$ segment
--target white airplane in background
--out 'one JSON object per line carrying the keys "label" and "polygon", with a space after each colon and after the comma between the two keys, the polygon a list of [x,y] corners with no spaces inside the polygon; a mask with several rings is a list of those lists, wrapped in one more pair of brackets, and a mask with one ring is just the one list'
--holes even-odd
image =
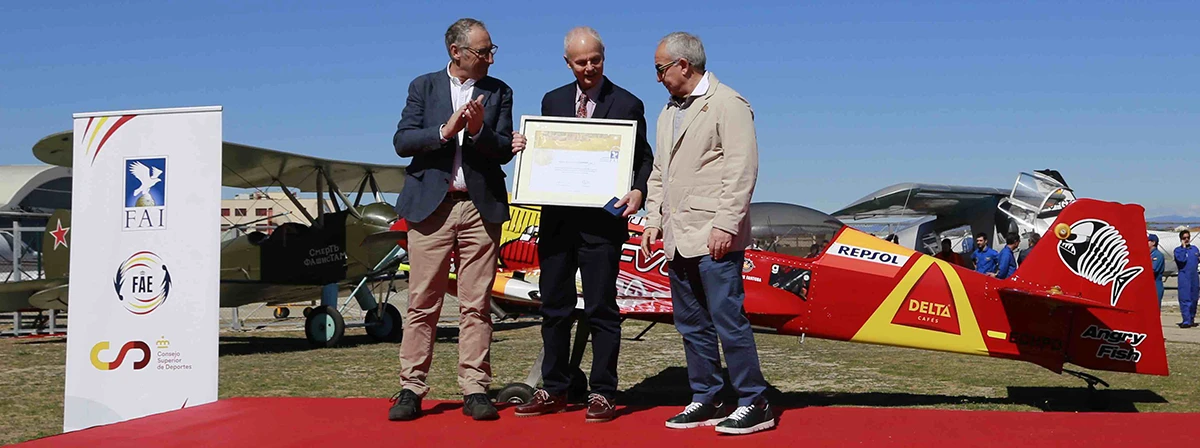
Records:
{"label": "white airplane in background", "polygon": [[[956,253],[968,252],[974,248],[973,235],[984,232],[997,250],[1006,245],[1001,235],[1014,231],[1022,236],[1018,250],[1025,250],[1032,235],[1045,235],[1061,210],[1076,199],[1075,193],[1056,170],[1039,170],[1032,173],[1023,172],[1019,174],[1012,189],[915,183],[903,183],[882,188],[831,214],[849,225],[874,230],[874,234],[887,233],[895,235],[899,244],[927,254],[939,252],[942,239],[950,239]],[[1165,275],[1176,275],[1177,269],[1171,255],[1180,242],[1177,231],[1148,231],[1159,237],[1159,249],[1167,260]]]}

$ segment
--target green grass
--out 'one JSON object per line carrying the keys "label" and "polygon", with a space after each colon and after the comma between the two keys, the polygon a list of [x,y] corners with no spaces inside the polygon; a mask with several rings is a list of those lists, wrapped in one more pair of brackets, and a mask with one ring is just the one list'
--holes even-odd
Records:
{"label": "green grass", "polygon": [[[802,345],[795,336],[757,335],[758,347],[765,375],[774,387],[770,396],[774,403],[786,406],[864,406],[1031,411],[1047,410],[1064,411],[1088,410],[1082,381],[1066,375],[1060,376],[1032,364],[995,359],[898,348],[807,339]],[[390,397],[398,389],[398,344],[373,344],[360,329],[350,329],[342,348],[310,350],[299,331],[263,331],[222,334],[219,396],[223,398],[247,396]],[[61,431],[65,342],[62,338],[0,339],[0,445],[55,434]],[[689,401],[681,339],[670,325],[658,325],[641,341],[623,340],[620,364],[620,403],[641,405],[682,404]],[[1200,408],[1200,391],[1191,375],[1200,371],[1200,344],[1170,342],[1166,345],[1173,376],[1161,377],[1093,371],[1113,386],[1105,394],[1111,411],[1186,412]],[[540,349],[540,335],[535,322],[499,324],[492,343],[493,392],[508,383],[523,380]],[[441,329],[430,377],[432,399],[461,399],[455,377],[457,358],[454,329]],[[643,323],[629,322],[624,329],[627,339],[645,327]],[[381,402],[380,419],[386,410]]]}

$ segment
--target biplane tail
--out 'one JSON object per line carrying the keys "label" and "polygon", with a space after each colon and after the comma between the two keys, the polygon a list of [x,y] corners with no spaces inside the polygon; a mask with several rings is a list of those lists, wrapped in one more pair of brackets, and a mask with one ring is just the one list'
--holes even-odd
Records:
{"label": "biplane tail", "polygon": [[1066,306],[1075,306],[1065,337],[1066,361],[1086,368],[1163,375],[1168,375],[1168,369],[1158,303],[1147,239],[1144,209],[1140,206],[1081,199],[1065,208],[1047,233],[1035,246],[1011,278],[1013,285],[1004,287],[1004,293],[1039,297]]}

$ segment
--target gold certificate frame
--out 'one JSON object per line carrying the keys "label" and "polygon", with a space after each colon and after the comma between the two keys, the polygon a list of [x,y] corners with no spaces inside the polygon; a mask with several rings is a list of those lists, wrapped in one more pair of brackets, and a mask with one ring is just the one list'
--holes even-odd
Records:
{"label": "gold certificate frame", "polygon": [[526,148],[517,155],[513,186],[512,203],[527,205],[556,205],[590,207],[604,207],[613,197],[622,198],[631,188],[637,122],[633,120],[591,119],[568,117],[522,116],[520,130],[527,139]]}

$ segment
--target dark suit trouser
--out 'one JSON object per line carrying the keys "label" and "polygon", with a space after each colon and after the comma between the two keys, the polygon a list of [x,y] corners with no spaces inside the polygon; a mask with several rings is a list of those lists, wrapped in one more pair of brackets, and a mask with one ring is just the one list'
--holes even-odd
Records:
{"label": "dark suit trouser", "polygon": [[767,385],[760,368],[753,332],[743,307],[745,295],[741,276],[744,252],[731,252],[715,262],[710,255],[694,258],[684,258],[677,253],[668,264],[675,326],[683,337],[690,386],[693,392],[692,402],[714,404],[723,385],[718,340],[723,348],[731,379],[738,393],[738,406],[749,405],[762,395]]}
{"label": "dark suit trouser", "polygon": [[541,272],[539,286],[542,302],[542,335],[545,353],[542,368],[544,388],[553,395],[565,395],[570,385],[570,363],[571,333],[577,301],[576,270],[580,271],[584,301],[583,317],[590,324],[593,356],[590,378],[591,392],[613,399],[617,389],[617,365],[620,343],[620,317],[616,299],[616,283],[619,266],[620,245],[609,242],[594,244],[579,242],[558,242],[541,239],[538,247]]}

